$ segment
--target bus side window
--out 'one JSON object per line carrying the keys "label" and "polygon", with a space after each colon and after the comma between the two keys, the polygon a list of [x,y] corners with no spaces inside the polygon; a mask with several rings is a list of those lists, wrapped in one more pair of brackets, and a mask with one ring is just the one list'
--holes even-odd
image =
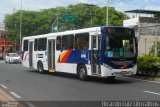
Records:
{"label": "bus side window", "polygon": [[73,49],[74,39],[74,35],[64,35],[66,36],[62,36],[62,49],[65,50]]}
{"label": "bus side window", "polygon": [[89,48],[89,33],[83,33],[79,34],[76,34],[75,37],[75,46],[76,44],[75,49],[86,50]]}
{"label": "bus side window", "polygon": [[97,48],[97,43],[96,36],[93,36],[93,48]]}
{"label": "bus side window", "polygon": [[28,51],[28,40],[24,40],[23,45],[23,51]]}
{"label": "bus side window", "polygon": [[45,38],[40,38],[38,41],[38,51],[45,51],[46,49],[47,39]]}
{"label": "bus side window", "polygon": [[38,39],[35,39],[34,42],[34,51],[37,51],[38,47]]}
{"label": "bus side window", "polygon": [[61,50],[61,36],[58,36],[56,40],[56,50]]}

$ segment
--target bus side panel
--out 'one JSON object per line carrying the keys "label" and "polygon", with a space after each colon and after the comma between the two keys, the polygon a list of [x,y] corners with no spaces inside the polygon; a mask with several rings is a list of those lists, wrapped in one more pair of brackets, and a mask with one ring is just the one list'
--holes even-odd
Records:
{"label": "bus side panel", "polygon": [[56,71],[61,72],[63,72],[75,74],[78,72],[76,70],[77,64],[65,63],[60,63],[56,64],[57,66],[56,67]]}
{"label": "bus side panel", "polygon": [[90,64],[86,64],[87,71],[87,75],[91,76],[92,74],[91,69],[91,65]]}
{"label": "bus side panel", "polygon": [[[57,64],[56,65],[56,71],[59,72],[64,72],[68,73],[77,74],[77,64],[76,63],[72,64],[74,63],[59,63]],[[87,64],[86,63],[87,75],[91,75],[89,76],[93,75],[91,73],[91,66]]]}
{"label": "bus side panel", "polygon": [[65,54],[67,54],[68,50],[67,51],[63,51],[63,52],[60,51],[56,51],[55,61],[56,67],[56,71],[59,72],[63,72],[76,74],[77,73],[76,69],[77,65],[77,63],[73,63],[63,62],[64,63],[60,62],[64,59],[62,58],[65,58]]}
{"label": "bus side panel", "polygon": [[61,67],[59,62],[58,64],[59,57],[61,53],[61,51],[57,51],[59,50],[55,51],[55,70],[57,71],[61,71]]}
{"label": "bus side panel", "polygon": [[44,50],[43,55],[44,57],[42,61],[43,61],[44,70],[48,70],[48,62],[47,58],[48,60],[47,56],[47,52],[45,51]]}
{"label": "bus side panel", "polygon": [[37,70],[37,61],[38,63],[37,54],[38,52],[37,51],[33,51],[34,55],[33,53],[33,68]]}
{"label": "bus side panel", "polygon": [[77,63],[88,64],[89,63],[90,55],[89,53],[91,53],[87,50],[88,51],[84,50],[66,50],[62,52],[61,52],[58,57],[57,60],[58,63],[76,63],[79,64]]}
{"label": "bus side panel", "polygon": [[56,71],[71,73],[72,73],[76,74],[77,72],[77,66],[78,64],[82,64],[86,65],[87,70],[87,74],[90,75],[91,75],[91,66],[89,65],[90,61],[89,58],[90,60],[90,51],[86,50],[88,51],[84,50],[66,50],[62,52],[58,51],[56,53]]}
{"label": "bus side panel", "polygon": [[41,61],[43,64],[44,70],[48,70],[48,66],[47,57],[47,52],[45,51],[34,51],[33,58],[33,68],[35,69],[39,69],[37,67],[38,61]]}
{"label": "bus side panel", "polygon": [[26,50],[23,54],[22,62],[23,66],[30,68],[29,67],[29,52],[27,51]]}

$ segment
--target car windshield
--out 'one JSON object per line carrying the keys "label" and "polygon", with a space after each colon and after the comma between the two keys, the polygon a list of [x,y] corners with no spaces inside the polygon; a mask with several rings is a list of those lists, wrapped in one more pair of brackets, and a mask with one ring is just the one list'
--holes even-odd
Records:
{"label": "car windshield", "polygon": [[19,57],[19,55],[15,53],[16,54],[9,54],[10,57]]}
{"label": "car windshield", "polygon": [[125,58],[129,58],[137,56],[136,55],[136,45],[135,38],[133,37],[112,37],[114,36],[107,37],[106,35],[106,45],[105,54],[107,57],[114,58],[123,58],[121,57]]}

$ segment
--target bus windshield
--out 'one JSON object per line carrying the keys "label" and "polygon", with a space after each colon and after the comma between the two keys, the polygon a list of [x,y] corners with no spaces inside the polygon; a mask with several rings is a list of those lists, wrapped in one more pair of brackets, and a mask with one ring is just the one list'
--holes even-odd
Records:
{"label": "bus windshield", "polygon": [[105,55],[106,57],[115,58],[131,58],[136,57],[136,41],[135,37],[127,36],[106,36],[105,51]]}

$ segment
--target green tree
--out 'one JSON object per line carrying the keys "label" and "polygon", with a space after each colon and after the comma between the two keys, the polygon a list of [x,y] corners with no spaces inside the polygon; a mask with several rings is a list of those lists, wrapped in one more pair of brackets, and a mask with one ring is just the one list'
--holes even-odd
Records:
{"label": "green tree", "polygon": [[[151,55],[155,55],[155,43],[151,48],[149,54]],[[157,50],[157,56],[160,57],[160,50],[159,52],[160,48],[160,42],[158,40],[157,45],[158,52]]]}
{"label": "green tree", "polygon": [[[59,31],[74,29],[84,28],[98,26],[105,26],[106,20],[106,7],[101,7],[90,4],[89,4],[79,3],[81,4],[74,5],[70,5],[66,7],[59,7],[47,9],[43,9],[39,11],[30,11],[24,10],[22,11],[23,15],[22,22],[22,37],[49,33],[51,32],[51,27],[53,23],[56,27],[56,23],[54,24],[53,22],[57,19],[57,14],[58,16],[58,23]],[[13,14],[9,14],[5,16],[5,20],[4,21],[6,25],[6,31],[7,35],[11,37],[13,41],[19,41],[19,31],[20,19],[20,15],[21,11],[17,11],[17,12]],[[109,25],[112,26],[122,26],[122,24],[123,20],[129,18],[125,14],[114,9],[116,8],[113,7],[109,7]],[[73,21],[73,22],[65,20],[62,18],[65,14],[77,17],[76,21]]]}

